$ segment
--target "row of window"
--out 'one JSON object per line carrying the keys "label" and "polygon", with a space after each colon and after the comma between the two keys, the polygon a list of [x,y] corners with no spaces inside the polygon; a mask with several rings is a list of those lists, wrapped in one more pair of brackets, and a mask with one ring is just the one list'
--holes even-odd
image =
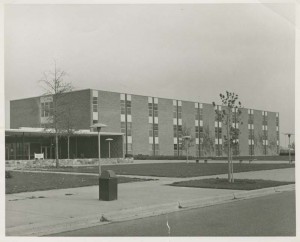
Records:
{"label": "row of window", "polygon": [[98,93],[97,91],[93,91],[92,107],[93,113],[93,124],[98,123]]}
{"label": "row of window", "polygon": [[222,147],[222,119],[221,114],[222,111],[221,106],[215,106],[215,131],[216,145],[215,149],[216,151],[216,155],[218,156],[222,156],[222,149],[219,147]]}
{"label": "row of window", "polygon": [[158,124],[154,124],[150,123],[149,126],[149,137],[158,137]]}
{"label": "row of window", "polygon": [[120,115],[121,121],[121,132],[125,134],[124,145],[124,149],[126,154],[132,154],[133,150],[132,141],[132,127],[131,104],[131,95],[127,94],[120,94],[120,107],[121,111]]}
{"label": "row of window", "polygon": [[49,117],[53,116],[53,102],[42,102],[41,105],[41,117]]}
{"label": "row of window", "polygon": [[173,128],[174,146],[174,155],[177,156],[183,155],[182,154],[182,148],[181,144],[182,140],[182,134],[183,130],[182,123],[182,102],[177,100],[173,100]]}
{"label": "row of window", "polygon": [[149,129],[149,147],[150,155],[159,155],[159,142],[158,138],[159,134],[158,119],[158,98],[148,97],[148,109]]}
{"label": "row of window", "polygon": [[199,158],[201,156],[201,152],[203,149],[203,139],[204,135],[203,122],[203,105],[199,103],[195,103],[195,135],[197,148],[196,149],[196,154]]}

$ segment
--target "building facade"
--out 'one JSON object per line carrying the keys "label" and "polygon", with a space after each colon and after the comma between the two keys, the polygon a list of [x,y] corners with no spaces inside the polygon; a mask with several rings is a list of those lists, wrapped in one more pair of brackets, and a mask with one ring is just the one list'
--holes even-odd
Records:
{"label": "building facade", "polygon": [[[102,132],[115,132],[124,134],[123,150],[125,154],[159,156],[157,155],[172,156],[181,156],[186,154],[182,144],[184,136],[191,136],[189,151],[189,155],[196,157],[219,156],[226,156],[224,137],[226,130],[219,114],[225,107],[205,103],[170,99],[87,89],[68,93],[63,96],[64,104],[61,108],[68,114],[64,120],[72,119],[72,128],[76,130],[81,129],[89,129],[92,124],[100,122],[107,125]],[[238,110],[232,110],[233,118],[232,126],[238,131],[234,139],[234,155],[245,156],[279,155],[279,113],[245,108],[241,108]],[[10,101],[10,119],[12,129],[23,127],[45,127],[50,123],[53,110],[53,98],[50,95],[19,100]]]}

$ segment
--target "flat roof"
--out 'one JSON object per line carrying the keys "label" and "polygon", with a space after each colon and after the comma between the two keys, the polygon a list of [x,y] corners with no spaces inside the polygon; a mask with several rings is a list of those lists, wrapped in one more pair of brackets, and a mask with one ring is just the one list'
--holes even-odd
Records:
{"label": "flat roof", "polygon": [[[8,136],[20,134],[38,135],[47,136],[51,136],[54,134],[54,130],[52,129],[37,128],[27,127],[22,127],[18,129],[5,129],[5,136]],[[75,136],[97,136],[98,134],[98,132],[92,131],[85,129],[81,129],[83,130],[77,130],[73,131],[72,135]],[[113,132],[100,132],[100,135],[105,136],[119,136],[124,135],[123,133]]]}
{"label": "flat roof", "polygon": [[[106,90],[96,89],[90,88],[87,88],[83,89],[73,90],[69,92],[64,93],[66,94],[75,92],[86,91],[96,91],[112,93],[121,94],[125,94],[135,96],[150,97],[154,97],[159,99],[174,100],[182,101],[183,102],[200,103],[208,105],[212,105],[212,101],[211,103],[205,102],[201,102],[200,100],[196,100],[196,97],[190,100],[174,98],[166,97],[162,97],[147,95],[135,94],[133,93],[121,92]],[[243,105],[242,109],[250,109],[258,111],[264,111],[272,113],[280,113],[277,111],[272,111],[268,110],[251,108],[245,107]],[[20,101],[26,99],[35,98],[39,98],[43,96],[51,96],[51,94],[49,95],[43,95],[25,98],[10,100],[11,101]],[[223,106],[225,106],[220,103],[219,96],[217,96],[217,98],[216,105]],[[218,105],[217,103],[218,101]]]}

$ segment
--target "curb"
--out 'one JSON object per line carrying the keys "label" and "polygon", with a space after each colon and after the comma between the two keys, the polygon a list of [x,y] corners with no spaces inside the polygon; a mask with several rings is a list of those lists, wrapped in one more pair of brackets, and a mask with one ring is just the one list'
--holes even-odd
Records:
{"label": "curb", "polygon": [[[235,192],[229,194],[199,199],[181,201],[170,203],[132,209],[127,209],[90,216],[75,218],[65,219],[58,222],[47,222],[43,223],[18,226],[6,229],[6,236],[45,236],[58,233],[80,229],[96,226],[108,224],[108,223],[125,221],[154,216],[191,209],[204,207],[247,199],[273,194],[278,192],[291,191],[295,190],[295,184],[281,186],[249,191]],[[105,218],[103,222],[103,217]]]}

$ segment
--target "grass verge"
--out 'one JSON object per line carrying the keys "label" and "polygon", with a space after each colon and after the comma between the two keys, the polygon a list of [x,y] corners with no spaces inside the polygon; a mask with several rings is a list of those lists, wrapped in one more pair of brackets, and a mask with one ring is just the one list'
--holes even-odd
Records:
{"label": "grass verge", "polygon": [[241,190],[253,190],[265,188],[270,187],[274,187],[283,185],[294,184],[294,182],[285,182],[268,180],[256,179],[236,179],[235,178],[234,183],[229,183],[227,179],[210,178],[210,179],[189,180],[189,181],[176,182],[170,185],[173,186],[187,187],[202,188],[222,189]]}
{"label": "grass verge", "polygon": [[[102,166],[102,170],[113,170],[116,174],[121,175],[136,175],[145,176],[168,177],[191,177],[212,175],[227,174],[228,170],[228,166],[227,163],[206,163],[208,164],[200,163],[196,164],[196,163],[154,163],[152,164],[141,164],[119,165],[108,165]],[[245,164],[234,164],[234,171],[235,173],[252,171],[267,170],[287,168],[293,168],[296,166],[293,164]],[[66,172],[91,173],[98,173],[98,166],[91,166],[89,167],[82,167],[56,168],[49,168],[46,170],[61,172],[61,171]]]}
{"label": "grass verge", "polygon": [[[83,175],[63,174],[36,173],[30,172],[11,172],[12,178],[5,178],[5,190],[6,194],[37,191],[56,189],[71,188],[87,186],[98,185],[98,176]],[[120,176],[118,178],[118,183],[124,183],[140,181],[148,181],[152,179],[129,178]]]}

